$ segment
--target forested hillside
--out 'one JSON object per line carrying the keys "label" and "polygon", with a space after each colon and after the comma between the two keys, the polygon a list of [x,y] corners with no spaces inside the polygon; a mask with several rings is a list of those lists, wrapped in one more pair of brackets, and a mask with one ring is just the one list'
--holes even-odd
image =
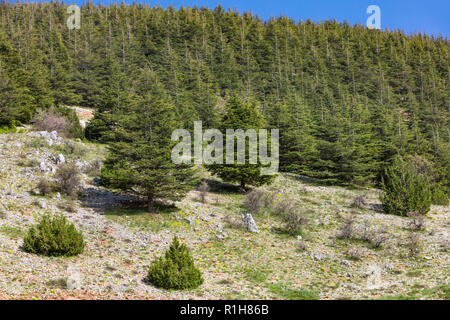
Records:
{"label": "forested hillside", "polygon": [[450,168],[450,46],[448,39],[419,35],[408,36],[401,32],[380,31],[329,21],[321,23],[296,22],[284,17],[264,21],[249,13],[241,14],[218,7],[214,9],[195,8],[165,9],[140,5],[84,5],[81,9],[81,30],[69,30],[66,23],[68,17],[67,6],[57,2],[42,4],[2,4],[0,26],[0,126],[11,126],[30,122],[37,109],[54,106],[75,105],[95,108],[99,112],[86,130],[87,138],[106,141],[114,121],[132,104],[147,93],[140,83],[149,69],[166,90],[167,103],[173,105],[186,128],[192,128],[194,120],[203,120],[203,128],[219,126],[224,104],[234,93],[249,101],[256,101],[269,127],[279,128],[281,137],[280,156],[282,170],[307,175],[329,183],[362,184],[378,182],[385,165],[397,154],[419,154],[433,162],[441,175],[442,183],[448,185]]}

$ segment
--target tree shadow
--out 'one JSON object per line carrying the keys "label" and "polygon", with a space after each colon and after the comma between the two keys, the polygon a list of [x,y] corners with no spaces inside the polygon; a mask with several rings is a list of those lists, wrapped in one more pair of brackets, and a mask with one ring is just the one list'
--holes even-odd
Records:
{"label": "tree shadow", "polygon": [[381,204],[374,203],[370,203],[366,205],[368,206],[367,207],[371,210],[378,213],[384,213],[383,205]]}
{"label": "tree shadow", "polygon": [[119,207],[126,205],[130,205],[134,203],[142,201],[139,197],[127,194],[123,194],[105,189],[100,189],[88,187],[88,188],[83,189],[80,198],[83,207],[91,208],[97,210]]}
{"label": "tree shadow", "polygon": [[[101,214],[107,213],[119,216],[126,215],[128,216],[149,214],[147,201],[142,197],[130,194],[126,194],[105,189],[89,188],[85,188],[80,197],[81,202],[83,207],[90,208]],[[154,205],[154,213],[163,214],[176,212],[178,209],[175,204],[156,201]]]}
{"label": "tree shadow", "polygon": [[[218,194],[225,194],[223,195],[230,194],[241,194],[245,193],[239,185],[238,185],[222,182],[218,180],[211,179],[207,179],[205,180],[209,187],[211,192]],[[252,189],[247,190],[248,191]]]}

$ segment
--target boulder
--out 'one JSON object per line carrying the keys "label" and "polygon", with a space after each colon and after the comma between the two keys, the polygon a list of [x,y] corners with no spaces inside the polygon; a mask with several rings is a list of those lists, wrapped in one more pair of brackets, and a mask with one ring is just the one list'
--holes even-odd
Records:
{"label": "boulder", "polygon": [[66,160],[63,154],[59,154],[57,157],[56,155],[55,162],[57,165],[62,164],[63,164],[67,161]]}
{"label": "boulder", "polygon": [[255,221],[254,220],[251,214],[247,214],[242,216],[243,218],[243,222],[246,227],[247,227],[248,231],[252,232],[253,233],[259,233],[259,231]]}

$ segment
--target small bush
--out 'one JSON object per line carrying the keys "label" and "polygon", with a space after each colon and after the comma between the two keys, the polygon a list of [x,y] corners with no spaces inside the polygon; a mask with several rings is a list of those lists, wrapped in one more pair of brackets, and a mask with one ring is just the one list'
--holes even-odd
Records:
{"label": "small bush", "polygon": [[84,251],[85,244],[82,233],[76,230],[75,226],[67,221],[64,216],[60,215],[53,217],[45,215],[41,217],[38,225],[31,227],[24,239],[24,243],[23,247],[26,252],[49,256],[76,256]]}
{"label": "small bush", "polygon": [[87,168],[84,173],[91,177],[96,177],[100,176],[101,173],[102,161],[97,159],[98,160],[94,160]]}
{"label": "small bush", "polygon": [[243,205],[244,207],[249,213],[254,214],[258,214],[262,208],[264,204],[264,197],[265,193],[261,190],[256,189],[247,194],[243,200]]}
{"label": "small bush", "polygon": [[39,166],[40,162],[35,159],[21,159],[18,161],[18,165],[22,167],[35,167]]}
{"label": "small bush", "polygon": [[0,126],[0,134],[16,133],[17,131],[17,129],[15,125],[10,125],[8,126]]}
{"label": "small bush", "polygon": [[363,236],[363,240],[369,242],[372,246],[374,248],[380,248],[388,239],[388,235],[386,231],[382,228],[377,230],[372,229],[366,230]]}
{"label": "small bush", "polygon": [[75,201],[67,200],[69,201],[65,201],[58,204],[58,208],[67,212],[72,213],[76,212],[77,210],[76,206],[74,202]]}
{"label": "small bush", "polygon": [[300,240],[297,244],[297,249],[300,251],[306,251],[308,248],[307,244],[305,242],[301,241]]}
{"label": "small bush", "polygon": [[57,170],[55,176],[58,186],[60,191],[74,197],[75,193],[76,194],[81,183],[79,169],[73,164],[65,164],[60,165]]}
{"label": "small bush", "polygon": [[80,143],[77,143],[72,141],[68,141],[63,144],[59,144],[52,147],[57,152],[76,159],[83,158],[88,152],[88,150],[86,146]]}
{"label": "small bush", "polygon": [[352,239],[353,235],[353,226],[355,221],[354,216],[355,215],[351,215],[349,216],[344,218],[344,223],[341,228],[339,233],[338,233],[337,237],[341,239]]}
{"label": "small bush", "polygon": [[448,239],[444,239],[441,244],[441,247],[444,252],[449,252],[450,250],[450,239],[446,238]]}
{"label": "small bush", "polygon": [[32,120],[33,124],[35,130],[40,131],[47,131],[49,132],[54,131],[58,132],[58,134],[68,138],[82,138],[84,134],[78,118],[74,110],[68,108],[61,107],[57,108],[52,108],[48,110],[39,110],[35,115]]}
{"label": "small bush", "polygon": [[40,194],[44,196],[48,195],[48,194],[52,193],[53,187],[52,183],[48,181],[48,179],[44,177],[40,179],[37,186],[38,189]]}
{"label": "small bush", "polygon": [[430,210],[431,202],[431,189],[428,179],[418,174],[411,165],[400,157],[396,157],[392,166],[386,169],[385,176],[382,181],[382,187],[385,192],[381,197],[381,201],[385,212],[391,214],[405,216],[410,212],[414,211],[424,215]]}
{"label": "small bush", "polygon": [[241,215],[234,215],[230,214],[226,216],[224,220],[230,228],[234,228],[238,229],[245,228],[245,224],[244,223]]}
{"label": "small bush", "polygon": [[200,270],[195,267],[193,258],[185,244],[180,244],[177,237],[174,237],[173,241],[170,247],[166,252],[164,257],[160,257],[155,260],[150,267],[148,274],[148,281],[155,286],[167,289],[177,289],[175,290],[192,289],[202,285],[204,281]]}
{"label": "small bush", "polygon": [[209,187],[206,181],[202,181],[198,189],[200,193],[200,201],[203,203],[207,202],[206,201],[206,197],[208,190],[209,192]]}
{"label": "small bush", "polygon": [[409,251],[410,256],[413,257],[417,257],[420,253],[422,248],[421,244],[421,240],[420,236],[416,233],[412,233],[408,235],[406,244]]}
{"label": "small bush", "polygon": [[367,203],[365,196],[361,195],[355,197],[351,206],[354,208],[363,209],[366,207]]}
{"label": "small bush", "polygon": [[413,230],[424,230],[425,228],[425,220],[423,216],[416,212],[410,212],[412,213],[408,213],[408,217],[411,219],[408,223],[408,226]]}
{"label": "small bush", "polygon": [[296,211],[297,206],[295,202],[289,199],[285,198],[286,199],[279,199],[275,205],[272,211],[275,215],[282,216],[289,214],[291,212]]}
{"label": "small bush", "polygon": [[353,247],[349,247],[345,252],[346,255],[349,259],[354,260],[360,260],[362,258],[362,254],[357,248]]}
{"label": "small bush", "polygon": [[448,206],[450,203],[449,198],[447,194],[443,189],[443,187],[435,187],[432,192],[432,203],[435,205]]}
{"label": "small bush", "polygon": [[69,124],[65,117],[55,114],[48,112],[40,111],[34,116],[33,123],[35,130],[40,131],[47,131],[49,132],[56,131],[60,134],[65,134],[68,132]]}
{"label": "small bush", "polygon": [[303,213],[296,211],[292,211],[282,216],[285,223],[284,229],[288,234],[293,235],[297,235],[301,233],[302,231],[301,229],[303,225],[307,222],[307,220]]}

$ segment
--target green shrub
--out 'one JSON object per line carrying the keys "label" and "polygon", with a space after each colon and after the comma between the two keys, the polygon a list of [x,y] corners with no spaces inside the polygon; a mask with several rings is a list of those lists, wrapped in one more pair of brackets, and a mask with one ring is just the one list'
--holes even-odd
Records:
{"label": "green shrub", "polygon": [[16,133],[17,131],[17,127],[16,129],[15,125],[11,125],[7,126],[0,126],[0,134]]}
{"label": "green shrub", "polygon": [[411,165],[400,157],[394,159],[393,164],[385,170],[385,176],[382,180],[382,189],[386,192],[380,197],[385,213],[406,216],[411,212],[417,212],[421,214],[425,214],[430,210],[431,202],[431,189],[429,180],[417,173]]}
{"label": "green shrub", "polygon": [[419,176],[429,181],[432,194],[432,204],[437,205],[441,205],[445,206],[449,204],[449,201],[446,184],[448,184],[446,178],[445,169],[440,168],[430,161],[418,155],[409,155],[406,159],[410,168],[412,168],[416,171]]}
{"label": "green shrub", "polygon": [[283,220],[285,224],[284,227],[284,231],[293,236],[301,234],[303,225],[308,221],[302,212],[294,211],[293,211],[288,213],[283,216]]}
{"label": "green shrub", "polygon": [[52,183],[47,179],[47,178],[43,177],[39,180],[37,187],[41,195],[45,196],[49,194],[53,191],[54,187]]}
{"label": "green shrub", "polygon": [[55,176],[59,190],[62,192],[67,194],[73,197],[77,192],[81,184],[80,173],[79,169],[73,164],[64,163],[59,166],[56,172]]}
{"label": "green shrub", "polygon": [[447,194],[443,189],[443,187],[439,187],[441,188],[437,188],[433,189],[432,194],[432,203],[436,205],[447,206],[448,206],[450,202]]}
{"label": "green shrub", "polygon": [[83,252],[85,245],[82,233],[76,230],[75,226],[67,221],[63,215],[52,217],[48,215],[43,215],[36,226],[32,226],[25,237],[23,247],[26,252],[49,256],[74,256]]}
{"label": "green shrub", "polygon": [[192,289],[201,285],[204,281],[200,270],[195,267],[193,258],[185,244],[180,244],[177,237],[174,237],[173,242],[170,247],[166,252],[164,257],[160,257],[155,260],[150,267],[148,274],[148,281],[154,285],[166,289],[177,289],[175,290]]}

